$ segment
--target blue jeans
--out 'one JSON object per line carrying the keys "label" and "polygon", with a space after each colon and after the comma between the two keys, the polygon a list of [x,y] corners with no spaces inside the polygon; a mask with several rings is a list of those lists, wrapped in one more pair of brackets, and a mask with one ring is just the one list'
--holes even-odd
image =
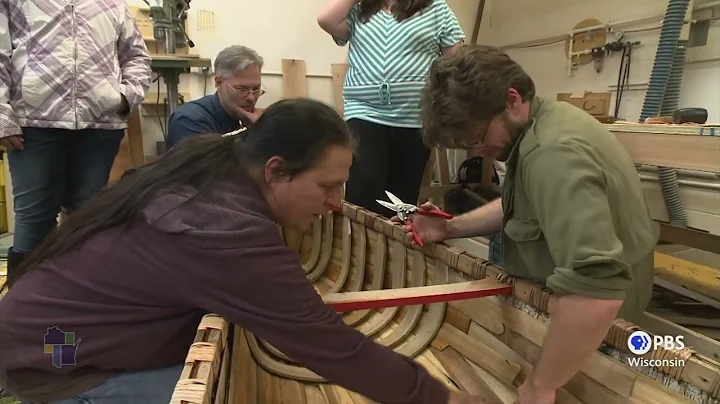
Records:
{"label": "blue jeans", "polygon": [[112,378],[92,389],[68,399],[48,402],[44,404],[168,404],[171,398],[182,371],[184,364],[170,367],[143,371],[126,372]]}
{"label": "blue jeans", "polygon": [[74,130],[35,128],[23,128],[24,150],[9,150],[8,155],[9,165],[13,186],[15,225],[13,250],[19,253],[29,253],[56,227],[58,213],[64,208],[70,213],[107,185],[110,172],[124,134],[124,130],[102,130],[94,129]]}
{"label": "blue jeans", "polygon": [[504,265],[503,261],[502,248],[502,231],[494,234],[489,237],[489,261],[497,265],[502,266]]}

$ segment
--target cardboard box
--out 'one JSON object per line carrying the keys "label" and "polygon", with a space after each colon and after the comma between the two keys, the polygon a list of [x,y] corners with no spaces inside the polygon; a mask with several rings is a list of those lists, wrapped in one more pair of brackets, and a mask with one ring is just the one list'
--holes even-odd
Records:
{"label": "cardboard box", "polygon": [[597,93],[585,91],[586,92],[574,93],[561,93],[557,94],[557,100],[567,102],[581,109],[594,116],[605,116],[609,115],[609,112],[611,96],[611,92],[599,92]]}

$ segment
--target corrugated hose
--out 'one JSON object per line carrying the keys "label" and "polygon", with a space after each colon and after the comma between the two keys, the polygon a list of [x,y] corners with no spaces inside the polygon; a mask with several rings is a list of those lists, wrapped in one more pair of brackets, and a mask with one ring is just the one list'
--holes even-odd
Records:
{"label": "corrugated hose", "polygon": [[[687,10],[689,6],[689,0],[669,0],[662,26],[657,50],[639,122],[644,122],[646,118],[664,115],[671,115],[678,106],[685,60],[686,42],[679,39]],[[674,168],[658,167],[658,176],[670,223],[677,226],[687,227],[687,214],[680,193],[677,173]]]}

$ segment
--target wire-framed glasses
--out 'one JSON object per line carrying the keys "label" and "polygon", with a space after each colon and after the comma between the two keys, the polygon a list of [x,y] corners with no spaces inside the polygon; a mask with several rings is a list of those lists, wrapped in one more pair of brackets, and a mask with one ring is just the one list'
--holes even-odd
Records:
{"label": "wire-framed glasses", "polygon": [[267,92],[261,88],[249,88],[240,86],[236,87],[231,86],[228,82],[224,83],[239,96],[242,97],[246,97],[249,95],[253,95],[259,97],[265,94]]}

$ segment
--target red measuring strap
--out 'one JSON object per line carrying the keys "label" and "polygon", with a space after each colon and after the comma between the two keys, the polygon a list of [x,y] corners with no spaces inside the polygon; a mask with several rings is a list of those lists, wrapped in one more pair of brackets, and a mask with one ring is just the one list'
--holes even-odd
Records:
{"label": "red measuring strap", "polygon": [[322,296],[325,303],[333,307],[336,312],[343,312],[356,310],[373,309],[435,303],[479,298],[498,295],[511,294],[513,289],[511,285],[491,279],[485,279],[466,282],[438,285],[369,291],[334,293],[327,294]]}

